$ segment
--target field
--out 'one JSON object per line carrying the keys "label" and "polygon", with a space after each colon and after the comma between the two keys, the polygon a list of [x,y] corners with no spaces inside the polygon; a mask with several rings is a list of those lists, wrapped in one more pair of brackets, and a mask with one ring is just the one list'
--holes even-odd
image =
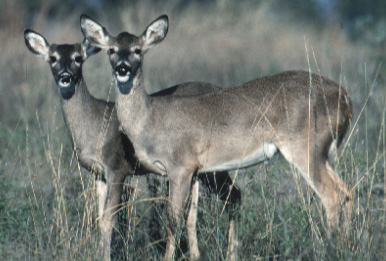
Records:
{"label": "field", "polygon": [[[324,210],[318,197],[300,176],[279,154],[273,160],[249,169],[233,172],[236,182],[242,193],[242,204],[237,210],[237,220],[239,244],[238,252],[240,260],[386,260],[386,230],[386,135],[385,124],[386,102],[385,76],[385,48],[377,48],[363,41],[355,41],[350,38],[345,25],[336,20],[314,23],[311,18],[302,19],[268,4],[247,2],[241,5],[236,1],[220,1],[210,4],[186,4],[182,6],[171,4],[155,4],[151,1],[135,2],[106,11],[94,9],[90,15],[107,27],[113,35],[125,30],[137,35],[143,32],[147,25],[161,14],[168,14],[170,21],[169,31],[165,40],[146,54],[144,65],[145,84],[149,93],[183,82],[203,81],[226,87],[280,71],[301,69],[325,76],[339,83],[348,91],[354,106],[354,115],[351,127],[339,150],[339,159],[332,162],[339,175],[354,192],[354,203],[350,235],[336,234],[327,236]],[[5,0],[0,15],[0,38],[1,42],[0,77],[0,257],[4,260],[98,260],[98,230],[94,179],[88,171],[80,167],[73,152],[70,137],[63,120],[58,93],[48,65],[28,51],[24,44],[23,30],[28,27],[44,35],[50,43],[73,43],[83,40],[79,25],[79,15],[89,10],[87,6],[68,12],[52,12],[47,0],[30,11],[23,1]],[[121,260],[128,254],[130,260],[159,260],[163,255],[166,241],[165,220],[167,179],[149,175],[145,177],[128,177],[126,183],[134,189],[119,213],[121,225],[117,227],[113,244],[115,258]],[[225,260],[227,241],[228,216],[222,202],[202,188],[199,207],[198,235],[200,251],[206,260]],[[102,51],[84,64],[84,76],[91,93],[98,98],[114,100],[109,61]],[[179,258],[189,257],[185,230],[181,228]]]}

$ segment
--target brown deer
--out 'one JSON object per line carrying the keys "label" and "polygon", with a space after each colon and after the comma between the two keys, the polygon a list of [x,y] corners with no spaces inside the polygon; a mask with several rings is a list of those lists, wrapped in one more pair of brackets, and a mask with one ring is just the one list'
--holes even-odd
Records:
{"label": "brown deer", "polygon": [[[75,44],[49,44],[43,36],[29,29],[25,29],[24,36],[26,45],[31,52],[45,60],[49,64],[57,86],[61,100],[62,110],[65,122],[70,132],[74,146],[81,166],[91,171],[96,177],[98,197],[98,214],[100,222],[102,251],[104,260],[110,259],[110,245],[114,216],[118,207],[122,192],[123,181],[128,174],[145,174],[150,172],[141,166],[136,166],[136,173],[133,172],[133,166],[137,165],[130,141],[119,130],[119,124],[113,102],[109,102],[94,98],[88,91],[82,72],[82,66],[88,57],[100,51],[99,47],[92,47],[87,39]],[[217,190],[211,189],[216,193],[220,193],[221,198],[232,203],[240,203],[240,191],[234,186],[226,171],[218,173]],[[168,90],[157,93],[158,96],[167,95],[193,95],[218,91],[221,88],[208,84],[197,84],[192,89],[190,84],[174,86]],[[195,226],[195,211],[190,211],[188,226],[189,239],[192,243],[197,242]],[[197,205],[198,191],[193,196],[191,208],[195,209]],[[213,174],[208,174],[208,179],[213,180]]]}
{"label": "brown deer", "polygon": [[[338,176],[328,163],[328,156],[330,149],[340,144],[349,127],[352,116],[352,104],[346,91],[336,83],[323,77],[302,71],[288,71],[260,78],[209,94],[187,97],[171,96],[153,97],[146,92],[143,79],[142,66],[144,56],[148,50],[163,40],[168,30],[168,18],[165,14],[153,21],[140,36],[136,36],[124,31],[115,37],[110,35],[105,27],[85,15],[81,15],[81,26],[84,36],[97,46],[107,51],[116,85],[116,102],[117,114],[123,130],[132,142],[137,156],[141,163],[154,172],[167,175],[169,180],[168,239],[165,256],[167,260],[174,258],[176,229],[182,215],[183,206],[188,196],[193,174],[210,171],[231,170],[252,166],[270,158],[278,151],[297,169],[319,196],[325,209],[327,222],[331,228],[338,226],[341,213],[349,222],[352,206],[352,192]],[[190,252],[194,258],[199,257],[198,248]]]}

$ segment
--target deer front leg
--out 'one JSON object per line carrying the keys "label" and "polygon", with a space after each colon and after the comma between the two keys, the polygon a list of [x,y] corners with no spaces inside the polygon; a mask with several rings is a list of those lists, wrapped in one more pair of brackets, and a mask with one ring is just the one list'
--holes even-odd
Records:
{"label": "deer front leg", "polygon": [[234,185],[232,180],[231,180],[228,175],[228,182],[227,187],[230,194],[230,198],[228,200],[228,206],[229,216],[230,222],[228,232],[228,246],[227,251],[226,260],[232,261],[237,260],[238,239],[237,236],[237,227],[235,224],[235,219],[239,219],[239,213],[237,213],[241,204],[241,193],[239,189]]}
{"label": "deer front leg", "polygon": [[228,244],[226,256],[226,260],[230,261],[237,260],[237,250],[238,246],[237,233],[237,228],[235,224],[235,221],[239,216],[237,212],[241,204],[241,193],[238,187],[234,183],[228,172],[224,171],[223,172],[213,173],[208,174],[203,178],[203,182],[207,184],[211,188],[211,192],[219,196],[221,200],[225,202],[227,210],[229,214],[229,219],[228,240]]}
{"label": "deer front leg", "polygon": [[174,260],[175,256],[175,250],[176,236],[177,230],[181,220],[183,213],[184,206],[187,198],[189,194],[192,177],[193,173],[185,169],[178,170],[180,171],[175,171],[169,175],[169,194],[168,217],[167,232],[168,236],[167,241],[165,257],[165,260]]}
{"label": "deer front leg", "polygon": [[191,200],[190,207],[188,215],[186,222],[186,225],[188,236],[189,241],[190,257],[191,260],[197,260],[200,258],[200,254],[198,246],[197,235],[196,225],[197,221],[197,210],[198,206],[199,188],[199,180],[195,179],[192,186],[191,191],[192,197],[191,195]]}
{"label": "deer front leg", "polygon": [[98,218],[100,230],[101,232],[103,229],[103,218],[104,208],[106,200],[107,190],[107,185],[104,181],[100,180],[96,180],[96,184],[98,200]]}
{"label": "deer front leg", "polygon": [[[97,180],[96,183],[98,198],[98,218],[101,237],[99,244],[100,244],[100,250],[103,253],[100,253],[104,256],[104,260],[109,260],[110,250],[106,248],[110,246],[107,241],[106,230],[105,217],[104,217],[106,213],[105,212],[107,193],[107,184],[106,182],[101,180]],[[106,258],[107,255],[107,259]]]}
{"label": "deer front leg", "polygon": [[116,211],[118,207],[120,202],[123,185],[124,178],[120,175],[111,172],[106,175],[107,179],[105,197],[103,209],[103,213],[101,219],[101,242],[103,253],[103,260],[110,260],[111,239],[112,231],[114,224],[114,218],[117,211]]}
{"label": "deer front leg", "polygon": [[237,236],[237,232],[234,219],[231,219],[228,231],[228,245],[227,249],[226,260],[232,261],[237,260],[237,253],[238,243]]}

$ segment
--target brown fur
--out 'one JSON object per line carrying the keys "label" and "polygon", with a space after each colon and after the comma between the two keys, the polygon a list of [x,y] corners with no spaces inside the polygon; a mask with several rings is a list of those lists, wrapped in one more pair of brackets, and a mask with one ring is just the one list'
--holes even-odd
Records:
{"label": "brown fur", "polygon": [[[342,205],[349,223],[352,198],[351,191],[339,178],[335,172],[328,164],[328,151],[336,138],[340,142],[349,127],[352,115],[352,104],[345,90],[333,81],[307,72],[297,71],[284,72],[260,78],[226,89],[213,93],[190,97],[165,96],[161,97],[151,97],[146,93],[142,72],[142,62],[143,56],[149,48],[163,40],[167,32],[168,21],[166,16],[161,16],[149,25],[142,35],[138,37],[127,33],[122,33],[115,38],[109,35],[106,29],[98,25],[94,26],[102,37],[95,37],[95,32],[87,32],[87,26],[94,22],[85,17],[82,23],[83,34],[93,40],[98,47],[106,49],[114,48],[117,52],[109,54],[110,60],[117,85],[116,94],[116,105],[118,118],[125,133],[133,143],[138,159],[148,168],[155,172],[168,175],[170,186],[170,199],[168,213],[168,241],[165,257],[168,260],[174,257],[175,234],[187,196],[193,173],[208,170],[227,170],[252,165],[272,156],[276,147],[290,163],[294,165],[320,197],[326,212],[328,225],[336,227]],[[132,83],[132,87],[127,81],[122,82],[126,75]],[[249,162],[237,165],[248,158]],[[260,152],[260,158],[255,157]],[[200,253],[194,253],[195,258]]]}
{"label": "brown fur", "polygon": [[[40,56],[50,64],[53,75],[56,80],[64,69],[72,74],[78,79],[75,85],[75,93],[68,99],[61,98],[62,111],[65,122],[70,132],[74,147],[81,165],[93,173],[97,179],[98,201],[98,215],[102,237],[101,244],[104,260],[110,259],[110,243],[115,214],[119,205],[124,178],[130,174],[143,175],[150,171],[137,165],[131,142],[119,130],[119,125],[114,103],[95,98],[89,93],[82,74],[82,64],[76,67],[72,57],[76,52],[82,56],[82,63],[86,60],[87,56],[99,52],[85,42],[70,45],[66,44],[62,45],[50,44],[40,35],[30,30],[25,30],[25,36],[26,44],[29,50],[35,54]],[[209,84],[182,84],[170,88],[167,92],[172,95],[193,95],[218,91],[219,87]],[[222,172],[218,184],[225,188],[218,193],[227,193],[236,198],[240,197],[237,187],[230,190],[228,185],[230,181],[227,172]],[[60,58],[54,65],[49,58],[55,53],[59,54]],[[191,224],[195,222],[195,212],[190,210],[191,215],[189,219]],[[190,240],[197,243],[197,236],[194,229],[194,233],[190,235]],[[93,49],[94,53],[85,54],[86,48]],[[154,94],[155,97],[165,95],[165,91]],[[132,167],[136,165],[135,174]]]}

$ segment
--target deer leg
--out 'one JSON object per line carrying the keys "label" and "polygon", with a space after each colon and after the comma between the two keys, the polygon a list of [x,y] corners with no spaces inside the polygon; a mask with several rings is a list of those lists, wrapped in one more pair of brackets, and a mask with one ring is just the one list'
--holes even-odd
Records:
{"label": "deer leg", "polygon": [[102,237],[101,241],[103,252],[103,260],[110,260],[111,240],[112,231],[114,224],[114,218],[118,207],[120,202],[123,185],[124,178],[120,175],[110,172],[110,175],[106,175],[107,179],[107,186],[103,210],[103,213],[101,221],[101,231]]}
{"label": "deer leg", "polygon": [[237,250],[238,246],[237,233],[234,219],[231,219],[228,231],[228,244],[226,256],[226,260],[231,260],[229,261],[237,260]]}
{"label": "deer leg", "polygon": [[227,211],[228,211],[230,224],[229,223],[228,236],[228,244],[227,251],[226,260],[237,260],[237,246],[238,248],[237,232],[235,224],[235,217],[237,217],[237,208],[241,203],[241,193],[238,187],[234,183],[228,172],[224,171],[222,172],[212,173],[208,173],[204,175],[199,176],[204,184],[209,188],[210,192],[216,194],[221,200],[225,202]]}
{"label": "deer leg", "polygon": [[186,222],[186,225],[188,236],[190,252],[190,258],[191,260],[195,260],[199,259],[200,255],[197,238],[197,232],[196,228],[197,218],[198,198],[199,194],[199,180],[195,179],[192,186],[191,190],[192,195],[191,200],[190,207],[188,215]]}
{"label": "deer leg", "polygon": [[107,190],[107,185],[104,181],[100,180],[96,180],[96,185],[98,197],[98,217],[100,229],[102,230],[103,225],[102,222],[103,215],[106,198]]}
{"label": "deer leg", "polygon": [[237,260],[237,251],[238,245],[237,232],[237,228],[235,225],[235,217],[238,218],[238,214],[237,211],[241,204],[241,193],[238,187],[236,187],[231,178],[227,175],[227,182],[226,186],[228,193],[229,197],[227,203],[229,203],[228,207],[229,217],[230,222],[228,232],[228,245],[226,259],[232,261]]}
{"label": "deer leg", "polygon": [[96,180],[96,184],[98,196],[98,216],[100,232],[101,232],[100,249],[102,251],[102,255],[106,256],[105,255],[105,252],[107,251],[106,255],[110,256],[109,255],[109,250],[105,250],[106,249],[106,245],[105,238],[106,240],[105,231],[105,225],[104,220],[107,192],[107,185],[105,181],[100,180]]}
{"label": "deer leg", "polygon": [[228,241],[228,245],[227,249],[226,260],[237,260],[237,249],[238,245],[237,234],[237,230],[235,224],[235,217],[237,217],[237,206],[239,206],[241,202],[241,192],[233,182],[232,178],[230,177],[228,172],[218,172],[217,175],[212,175],[216,180],[214,181],[215,187],[219,190],[215,192],[219,194],[221,200],[225,202],[229,217]]}
{"label": "deer leg", "polygon": [[352,192],[342,180],[338,176],[336,172],[331,167],[328,162],[328,155],[317,151],[309,151],[310,158],[306,153],[291,154],[286,148],[280,148],[280,150],[283,155],[290,163],[294,164],[311,187],[313,188],[320,198],[326,212],[327,222],[329,229],[336,229],[340,222],[340,217],[345,218],[344,225],[347,230],[351,219],[352,201]]}
{"label": "deer leg", "polygon": [[177,230],[181,220],[185,203],[187,198],[189,194],[193,171],[189,171],[185,169],[183,169],[174,172],[172,175],[169,175],[169,194],[168,217],[167,232],[168,236],[167,243],[166,247],[165,260],[174,260],[175,250],[176,236]]}
{"label": "deer leg", "polygon": [[347,233],[349,228],[351,219],[352,203],[352,192],[342,180],[338,176],[336,172],[331,167],[327,161],[326,163],[320,166],[320,174],[321,178],[320,182],[315,182],[315,187],[318,192],[321,199],[323,205],[326,211],[327,223],[330,228],[335,229],[340,225],[342,225],[341,222],[343,219],[343,228]]}

